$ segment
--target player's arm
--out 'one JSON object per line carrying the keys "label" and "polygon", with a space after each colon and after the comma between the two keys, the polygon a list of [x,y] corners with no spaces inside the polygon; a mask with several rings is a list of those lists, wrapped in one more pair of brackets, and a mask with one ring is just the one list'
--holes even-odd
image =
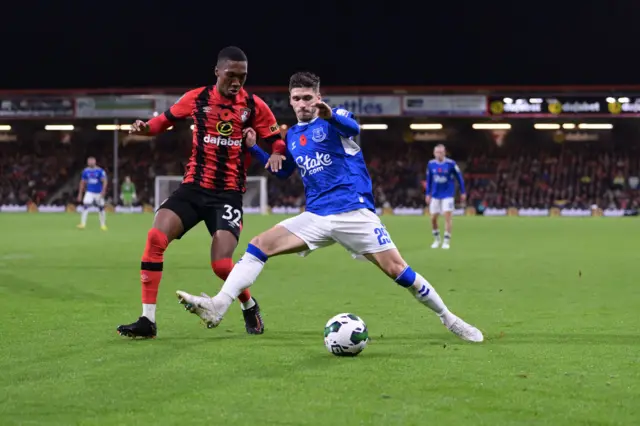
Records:
{"label": "player's arm", "polygon": [[101,174],[102,190],[100,195],[104,198],[105,194],[106,196],[107,186],[107,176],[105,171],[103,170]]}
{"label": "player's arm", "polygon": [[360,127],[355,119],[354,114],[342,108],[336,108],[332,109],[329,105],[323,102],[320,102],[315,105],[318,110],[319,117],[324,119],[336,129],[341,136],[350,137],[357,136],[360,132]]}
{"label": "player's arm", "polygon": [[191,115],[197,94],[204,89],[195,89],[186,93],[180,98],[168,110],[146,122],[138,120],[133,124],[129,133],[149,135],[152,136],[157,135],[165,131],[176,122],[185,119]]}
{"label": "player's arm", "polygon": [[464,201],[466,198],[466,193],[463,176],[460,169],[457,164],[454,163],[454,173],[455,177],[458,182],[461,195],[461,199]]}
{"label": "player's arm", "polygon": [[282,138],[280,131],[280,128],[273,113],[269,107],[260,97],[253,95],[255,103],[255,111],[253,121],[253,127],[258,137],[262,138],[272,146],[272,154],[277,154],[284,155],[287,150],[286,145]]}
{"label": "player's arm", "polygon": [[[244,129],[245,142],[250,152],[261,164],[265,164],[265,168],[268,168],[271,173],[277,177],[283,179],[287,179],[295,171],[296,166],[288,150],[283,154],[275,154],[270,155],[265,151],[256,143],[257,141],[256,132],[251,128]],[[275,171],[269,166],[269,160],[276,155],[281,156],[280,160],[283,166],[279,170]]]}
{"label": "player's arm", "polygon": [[426,203],[429,203],[431,197],[431,193],[433,189],[433,175],[430,170],[429,165],[427,165],[426,175],[425,192],[425,199]]}
{"label": "player's arm", "polygon": [[77,199],[79,203],[80,201],[81,203],[84,192],[86,186],[87,178],[87,174],[86,170],[83,170],[79,184],[78,192],[78,196]]}

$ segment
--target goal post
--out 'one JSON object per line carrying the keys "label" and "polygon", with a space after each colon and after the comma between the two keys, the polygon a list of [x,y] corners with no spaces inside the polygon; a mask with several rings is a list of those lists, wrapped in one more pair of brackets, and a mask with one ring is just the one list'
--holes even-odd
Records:
{"label": "goal post", "polygon": [[[246,191],[243,197],[243,206],[244,214],[268,214],[268,196],[267,177],[263,176],[248,176],[246,183]],[[165,201],[179,186],[183,179],[183,175],[168,176],[170,175],[155,176],[154,205],[154,211],[158,209],[161,203]]]}

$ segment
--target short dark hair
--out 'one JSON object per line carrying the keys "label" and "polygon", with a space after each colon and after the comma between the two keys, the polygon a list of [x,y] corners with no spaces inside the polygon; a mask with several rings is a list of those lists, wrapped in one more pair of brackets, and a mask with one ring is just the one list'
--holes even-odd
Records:
{"label": "short dark hair", "polygon": [[289,90],[296,88],[311,88],[318,92],[320,85],[320,78],[316,75],[310,72],[297,72],[291,76],[289,86]]}
{"label": "short dark hair", "polygon": [[245,53],[239,48],[235,46],[229,46],[224,48],[219,52],[217,60],[218,63],[227,60],[240,62],[247,61],[247,57]]}

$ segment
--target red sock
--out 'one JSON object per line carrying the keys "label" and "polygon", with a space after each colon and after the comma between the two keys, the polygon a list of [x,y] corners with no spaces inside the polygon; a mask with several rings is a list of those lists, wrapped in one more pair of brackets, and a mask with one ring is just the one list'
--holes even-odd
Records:
{"label": "red sock", "polygon": [[[234,264],[231,258],[226,258],[211,262],[212,269],[216,275],[224,281],[225,281],[233,268]],[[251,299],[251,295],[248,289],[244,289],[237,298],[241,303],[245,303]]]}
{"label": "red sock", "polygon": [[158,290],[162,275],[163,265],[163,255],[168,245],[168,239],[166,235],[157,229],[153,228],[148,231],[145,249],[142,257],[141,266],[142,304],[156,304]]}

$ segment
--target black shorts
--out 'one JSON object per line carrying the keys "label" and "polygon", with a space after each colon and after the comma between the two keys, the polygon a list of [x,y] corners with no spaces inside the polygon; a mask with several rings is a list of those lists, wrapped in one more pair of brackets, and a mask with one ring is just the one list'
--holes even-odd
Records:
{"label": "black shorts", "polygon": [[193,184],[181,184],[177,190],[162,203],[158,209],[167,209],[172,211],[180,217],[184,230],[179,239],[199,222],[204,221],[211,236],[218,230],[225,230],[230,232],[238,239],[242,228],[243,212],[243,194],[237,191],[216,192],[205,189]]}

